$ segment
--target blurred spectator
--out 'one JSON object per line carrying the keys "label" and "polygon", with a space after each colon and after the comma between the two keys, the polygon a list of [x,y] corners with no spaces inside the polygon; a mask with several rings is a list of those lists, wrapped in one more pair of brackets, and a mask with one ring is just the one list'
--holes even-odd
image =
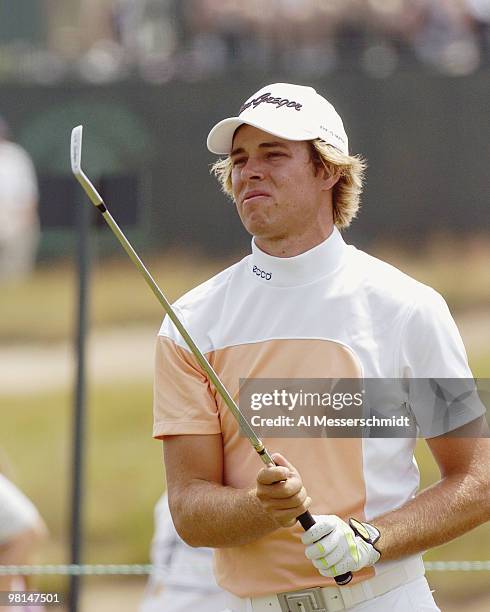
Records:
{"label": "blurred spectator", "polygon": [[148,582],[139,612],[160,612],[168,609],[174,612],[188,612],[195,609],[201,612],[220,612],[225,609],[224,593],[216,584],[212,568],[212,550],[207,548],[191,548],[178,535],[173,524],[169,509],[167,495],[165,493],[155,506],[155,532],[151,548],[151,560],[154,566],[154,571]]}
{"label": "blurred spectator", "polygon": [[464,0],[467,13],[468,16],[473,25],[480,47],[483,62],[488,66],[490,63],[490,0]]}
{"label": "blurred spectator", "polygon": [[366,7],[366,22],[370,31],[368,47],[365,51],[362,60],[365,71],[374,76],[389,76],[397,67],[410,65],[416,59],[412,45],[412,41],[415,33],[422,22],[425,0],[367,0]]}
{"label": "blurred spectator", "polygon": [[19,145],[9,140],[7,123],[0,116],[0,282],[21,279],[29,274],[34,266],[39,239],[40,229],[38,214],[38,188],[35,170],[29,154]]}
{"label": "blurred spectator", "polygon": [[176,52],[179,40],[182,40],[182,33],[179,29],[179,24],[176,16],[178,13],[176,0],[115,0],[112,6],[112,24],[114,41],[119,44],[126,54],[126,61],[136,67],[147,80],[164,81],[172,77],[174,73],[172,59]]}
{"label": "blurred spectator", "polygon": [[413,37],[413,43],[417,56],[426,63],[454,76],[469,74],[476,70],[480,62],[480,52],[472,25],[464,8],[463,0],[425,0],[424,14],[419,27]]}
{"label": "blurred spectator", "polygon": [[[32,562],[32,555],[39,543],[46,536],[46,528],[37,510],[30,500],[4,476],[0,473],[0,565],[24,565]],[[22,576],[0,576],[0,591],[26,591],[26,583]],[[26,612],[43,611],[43,607],[36,606],[20,608]],[[7,611],[6,607],[0,606],[0,612]]]}

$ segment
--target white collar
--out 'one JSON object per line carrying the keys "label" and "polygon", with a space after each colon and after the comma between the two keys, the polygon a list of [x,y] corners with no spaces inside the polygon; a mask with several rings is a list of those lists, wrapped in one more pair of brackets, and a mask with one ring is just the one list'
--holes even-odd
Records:
{"label": "white collar", "polygon": [[269,255],[260,249],[252,238],[252,254],[249,260],[249,269],[255,278],[267,285],[282,287],[303,285],[329,275],[339,268],[347,247],[338,229],[334,227],[333,231],[325,241],[305,252],[293,257],[277,257]]}

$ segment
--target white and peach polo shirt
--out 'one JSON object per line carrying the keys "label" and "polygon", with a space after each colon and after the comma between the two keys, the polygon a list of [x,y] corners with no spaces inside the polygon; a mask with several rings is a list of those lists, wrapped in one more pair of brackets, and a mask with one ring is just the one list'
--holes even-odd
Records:
{"label": "white and peach polo shirt", "polygon": [[[423,378],[428,377],[471,378],[463,343],[443,298],[438,293],[385,263],[345,243],[337,228],[323,243],[297,257],[279,258],[265,254],[252,242],[252,254],[184,295],[174,304],[175,311],[237,402],[240,378]],[[419,485],[419,473],[413,455],[416,439],[398,438],[288,438],[264,440],[270,452],[280,452],[299,470],[312,501],[311,514],[335,514],[345,519],[351,516],[367,521],[402,505],[414,495]],[[262,463],[246,438],[240,435],[235,421],[169,319],[165,317],[157,340],[154,400],[154,438],[187,434],[223,434],[224,485],[240,488],[252,488]],[[215,570],[219,585],[241,598],[335,583],[321,576],[305,556],[300,524],[291,529],[281,529],[248,545],[215,550]],[[359,581],[390,568],[400,562],[385,562],[356,573],[353,581]]]}

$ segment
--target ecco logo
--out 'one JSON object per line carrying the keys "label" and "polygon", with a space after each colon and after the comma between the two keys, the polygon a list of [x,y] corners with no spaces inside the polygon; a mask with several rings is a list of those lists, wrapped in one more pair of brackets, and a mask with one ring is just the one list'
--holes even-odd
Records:
{"label": "ecco logo", "polygon": [[272,274],[270,273],[268,273],[260,269],[255,265],[253,267],[253,271],[257,276],[266,280],[271,280]]}

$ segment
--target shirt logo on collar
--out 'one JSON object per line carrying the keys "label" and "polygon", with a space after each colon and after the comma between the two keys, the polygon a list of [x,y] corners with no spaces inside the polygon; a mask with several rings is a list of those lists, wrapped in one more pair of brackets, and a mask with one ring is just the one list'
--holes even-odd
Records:
{"label": "shirt logo on collar", "polygon": [[254,264],[252,271],[259,277],[263,279],[268,281],[271,280],[272,276],[271,272],[266,272],[262,270],[255,265]]}

